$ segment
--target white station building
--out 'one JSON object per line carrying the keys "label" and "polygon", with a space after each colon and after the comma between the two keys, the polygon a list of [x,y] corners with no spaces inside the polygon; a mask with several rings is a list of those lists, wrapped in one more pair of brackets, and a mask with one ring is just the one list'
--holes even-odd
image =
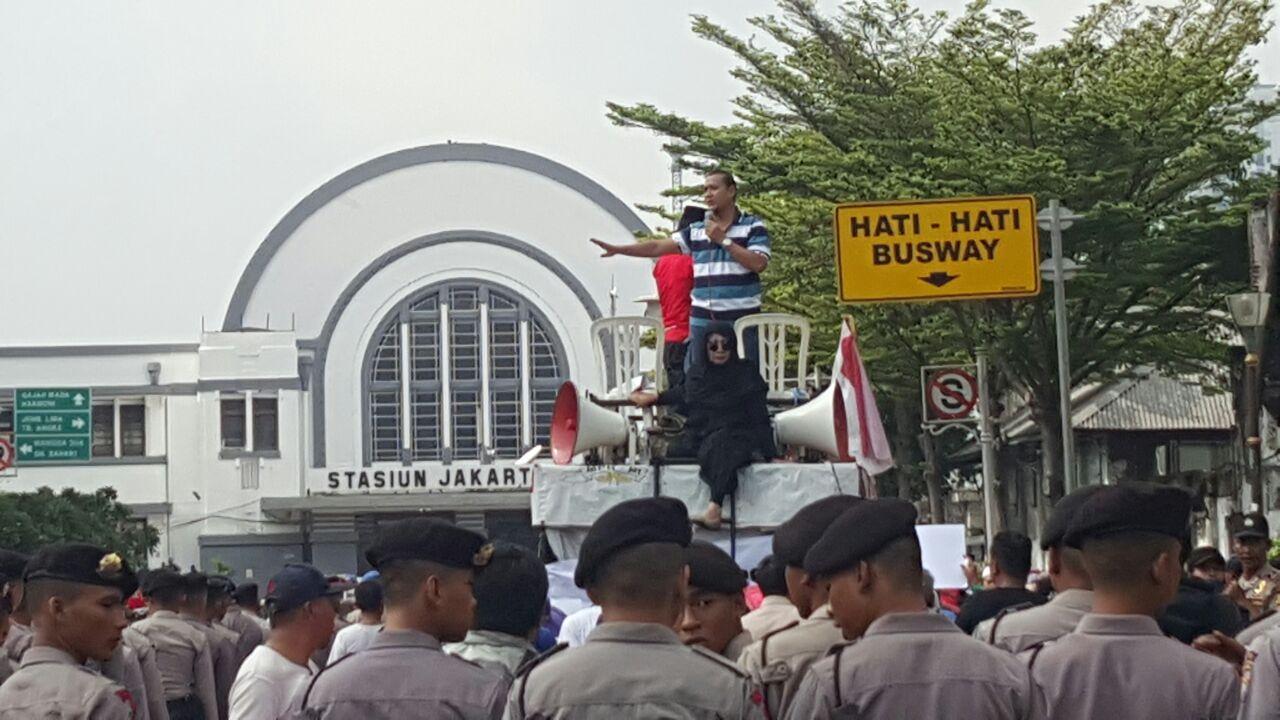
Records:
{"label": "white station building", "polygon": [[608,312],[614,285],[621,315],[641,312],[630,300],[654,292],[648,266],[637,260],[602,261],[588,237],[624,239],[648,228],[626,204],[586,176],[551,160],[517,150],[484,144],[443,144],[403,150],[362,163],[312,190],[269,231],[237,280],[220,328],[180,344],[133,344],[0,348],[0,434],[12,432],[16,388],[86,387],[92,391],[92,457],[88,462],[21,464],[0,474],[0,491],[113,487],[137,517],[158,529],[162,541],[152,561],[231,566],[238,577],[261,577],[288,560],[308,560],[329,572],[364,570],[363,548],[380,523],[408,514],[431,513],[500,537],[531,543],[537,534],[530,521],[531,469],[513,462],[535,444],[546,443],[555,393],[564,380],[595,388],[601,384],[588,327]]}

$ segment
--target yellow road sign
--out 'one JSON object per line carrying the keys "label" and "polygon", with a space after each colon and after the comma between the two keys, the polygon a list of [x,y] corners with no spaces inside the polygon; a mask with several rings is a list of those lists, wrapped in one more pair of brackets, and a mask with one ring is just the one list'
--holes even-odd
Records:
{"label": "yellow road sign", "polygon": [[839,300],[845,302],[921,301],[1024,297],[1036,295],[1040,290],[1038,234],[1035,203],[1033,196],[1001,196],[993,197],[844,204],[835,208],[834,221]]}

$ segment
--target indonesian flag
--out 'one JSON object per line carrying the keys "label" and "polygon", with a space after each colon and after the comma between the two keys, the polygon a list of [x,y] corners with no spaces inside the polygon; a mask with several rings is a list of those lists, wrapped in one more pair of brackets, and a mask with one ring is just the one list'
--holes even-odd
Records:
{"label": "indonesian flag", "polygon": [[[833,381],[842,401],[846,421],[847,445],[850,456],[867,475],[875,476],[895,466],[890,445],[883,426],[871,385],[859,352],[851,318],[845,317],[842,322],[842,330],[832,371]],[[874,483],[866,483],[873,488]]]}

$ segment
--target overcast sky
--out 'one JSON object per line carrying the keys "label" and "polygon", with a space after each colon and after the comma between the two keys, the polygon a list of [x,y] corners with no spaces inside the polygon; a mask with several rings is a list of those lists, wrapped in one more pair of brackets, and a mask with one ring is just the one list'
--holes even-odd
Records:
{"label": "overcast sky", "polygon": [[[219,325],[236,280],[265,233],[305,194],[343,170],[388,151],[449,140],[496,143],[539,153],[585,173],[630,203],[651,203],[669,182],[667,162],[654,135],[612,126],[604,116],[604,101],[646,102],[704,119],[726,121],[739,85],[729,77],[730,56],[689,31],[689,14],[702,13],[745,33],[745,17],[770,12],[773,0],[713,0],[640,2],[615,0],[472,0],[227,3],[8,0],[0,5],[0,307],[0,345],[195,341],[203,315],[210,329]],[[1090,4],[1084,0],[1004,2],[1022,8],[1036,21],[1042,37],[1052,39]],[[1274,40],[1258,53],[1263,81],[1280,80],[1280,50]],[[963,0],[919,0],[926,9],[960,10]]]}

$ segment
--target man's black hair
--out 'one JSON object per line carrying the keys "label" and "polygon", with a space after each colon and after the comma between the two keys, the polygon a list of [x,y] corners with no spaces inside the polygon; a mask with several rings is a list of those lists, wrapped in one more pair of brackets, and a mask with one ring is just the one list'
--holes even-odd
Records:
{"label": "man's black hair", "polygon": [[704,178],[707,178],[718,175],[724,178],[725,182],[728,186],[736,188],[737,186],[736,180],[734,176],[730,171],[720,168],[715,168],[704,173]]}
{"label": "man's black hair", "polygon": [[636,607],[649,607],[658,606],[670,600],[672,590],[680,578],[685,564],[683,548],[679,544],[658,542],[636,545],[619,551],[607,560],[597,572],[589,589],[599,594],[603,604],[613,604]]}
{"label": "man's black hair", "polygon": [[360,582],[356,587],[354,593],[356,607],[365,612],[382,612],[384,604],[384,594],[382,584],[377,579]]}
{"label": "man's black hair", "polygon": [[785,564],[775,559],[774,555],[768,555],[760,561],[756,568],[751,571],[751,579],[759,586],[764,596],[787,596],[787,590],[785,578]]}
{"label": "man's black hair", "polygon": [[545,567],[531,551],[511,543],[497,542],[489,562],[476,576],[474,583],[474,593],[476,600],[475,629],[501,632],[523,638],[540,623],[547,601],[549,582]]}
{"label": "man's black hair", "polygon": [[1004,531],[996,534],[992,543],[991,553],[1003,574],[1015,580],[1020,580],[1024,585],[1031,568],[1031,540],[1024,534],[1014,531]]}

